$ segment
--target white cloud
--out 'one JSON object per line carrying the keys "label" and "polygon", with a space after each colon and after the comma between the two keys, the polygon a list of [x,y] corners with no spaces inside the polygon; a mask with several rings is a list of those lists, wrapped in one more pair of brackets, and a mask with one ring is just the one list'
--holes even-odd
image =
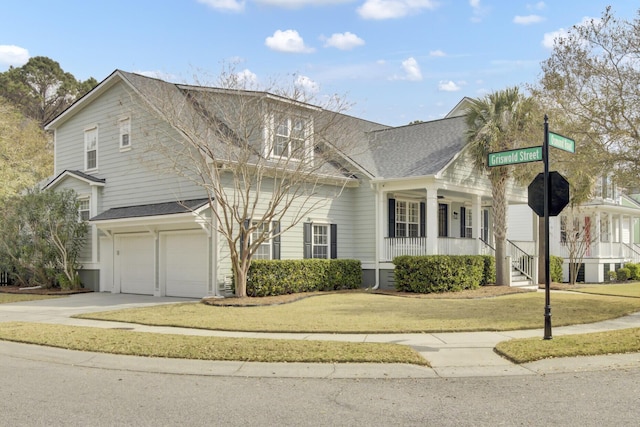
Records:
{"label": "white cloud", "polygon": [[314,81],[310,78],[306,76],[298,75],[294,84],[298,87],[302,89],[309,94],[316,94],[320,91],[320,87],[318,83]]}
{"label": "white cloud", "polygon": [[443,57],[447,56],[445,52],[441,50],[435,50],[429,52],[429,56],[434,57]]}
{"label": "white cloud", "polygon": [[419,64],[417,62],[412,56],[406,60],[402,62],[402,66],[406,74],[406,79],[413,81],[422,81],[422,75]]}
{"label": "white cloud", "polygon": [[528,10],[542,10],[546,8],[546,4],[542,1],[541,1],[534,4],[527,4],[527,6],[526,6]]}
{"label": "white cloud", "polygon": [[256,74],[247,69],[245,69],[237,73],[236,72],[237,81],[240,87],[246,88],[255,87],[258,82],[258,78]]}
{"label": "white cloud", "polygon": [[448,81],[444,80],[439,82],[438,86],[438,90],[443,91],[449,92],[453,92],[461,90],[461,86],[466,82],[462,82],[456,83],[450,80]]}
{"label": "white cloud", "polygon": [[472,13],[471,22],[481,22],[484,17],[488,12],[489,8],[482,6],[480,0],[469,0],[469,4],[472,9]]}
{"label": "white cloud", "polygon": [[28,62],[30,56],[28,50],[24,48],[18,46],[12,45],[0,45],[0,64],[12,66],[21,66]]}
{"label": "white cloud", "polygon": [[545,18],[539,15],[528,15],[526,16],[515,16],[513,20],[514,23],[524,25],[528,25],[532,24],[539,23],[545,20]]}
{"label": "white cloud", "polygon": [[398,18],[406,16],[410,14],[417,13],[425,9],[436,9],[437,3],[432,0],[366,0],[364,4],[357,9],[358,14],[365,19],[381,20]]}
{"label": "white cloud", "polygon": [[229,0],[197,0],[199,3],[204,4],[214,9],[224,11],[236,12],[240,12],[244,11],[245,7],[245,1]]}
{"label": "white cloud", "polygon": [[555,40],[560,38],[564,38],[568,36],[568,31],[563,28],[552,32],[545,33],[543,37],[542,45],[548,49],[552,49],[554,45]]}
{"label": "white cloud", "polygon": [[346,3],[350,3],[356,0],[255,0],[255,2],[267,5],[291,9],[297,9],[302,8],[306,6],[322,6],[338,4]]}
{"label": "white cloud", "polygon": [[266,38],[265,45],[271,49],[277,51],[291,53],[309,53],[314,51],[315,49],[305,46],[304,41],[297,31],[293,30],[286,30],[284,31],[278,30],[271,36]]}
{"label": "white cloud", "polygon": [[349,32],[343,33],[336,33],[332,34],[330,38],[327,39],[325,43],[325,47],[334,47],[341,50],[350,50],[358,46],[361,46],[365,44],[364,40],[354,34]]}
{"label": "white cloud", "polygon": [[[563,29],[565,28],[561,28],[555,31],[549,32],[544,34],[542,44],[545,48],[549,49],[553,49],[554,45],[556,39],[562,39],[567,38],[569,34],[569,30]],[[597,25],[600,23],[601,19],[597,18],[584,17],[580,23],[576,24],[578,26],[594,24]]]}
{"label": "white cloud", "polygon": [[[422,73],[419,65],[415,58],[409,57],[401,63],[404,74],[400,75],[394,75],[388,78],[390,80],[397,80],[420,81],[423,79]],[[385,65],[384,63],[380,63],[380,65]]]}

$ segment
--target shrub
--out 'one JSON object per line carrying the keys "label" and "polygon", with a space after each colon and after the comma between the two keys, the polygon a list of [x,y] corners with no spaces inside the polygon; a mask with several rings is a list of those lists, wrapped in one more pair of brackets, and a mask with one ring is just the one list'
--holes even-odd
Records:
{"label": "shrub", "polygon": [[624,265],[624,268],[626,268],[629,270],[630,274],[629,278],[632,280],[639,280],[640,278],[640,265],[638,264],[632,263],[628,263]]}
{"label": "shrub", "polygon": [[608,273],[609,279],[612,283],[613,282],[617,280],[617,275],[615,271],[610,271]]}
{"label": "shrub", "polygon": [[563,258],[561,257],[550,255],[550,264],[549,268],[550,280],[553,282],[562,282],[563,276],[562,268],[563,264]]}
{"label": "shrub", "polygon": [[483,260],[484,265],[483,272],[483,277],[481,283],[481,287],[491,283],[495,283],[496,279],[496,268],[495,257],[491,255],[484,255],[480,256]]}
{"label": "shrub", "polygon": [[485,279],[485,260],[479,256],[457,256],[435,255],[433,256],[401,256],[394,259],[395,268],[394,272],[395,276],[396,289],[400,291],[420,293],[439,293],[478,288]]}
{"label": "shrub", "polygon": [[328,260],[324,259],[306,259],[302,260],[258,260],[252,261],[247,277],[247,295],[252,297],[271,296],[303,292],[323,291],[343,289],[356,289],[361,285],[362,279],[361,263],[357,260],[339,259]]}
{"label": "shrub", "polygon": [[629,279],[630,277],[630,270],[625,267],[621,267],[623,268],[619,268],[616,272],[616,277],[618,281],[625,281]]}

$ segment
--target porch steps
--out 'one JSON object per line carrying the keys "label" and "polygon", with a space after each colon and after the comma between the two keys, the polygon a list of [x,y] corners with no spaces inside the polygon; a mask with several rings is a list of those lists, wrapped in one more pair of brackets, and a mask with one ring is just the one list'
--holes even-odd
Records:
{"label": "porch steps", "polygon": [[521,273],[515,269],[511,269],[511,287],[515,287],[527,289],[537,289],[537,286],[526,276]]}

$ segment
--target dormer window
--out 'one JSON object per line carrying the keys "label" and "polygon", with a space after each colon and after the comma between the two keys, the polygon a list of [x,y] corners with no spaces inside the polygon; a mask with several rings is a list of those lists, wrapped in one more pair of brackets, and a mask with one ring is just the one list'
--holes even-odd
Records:
{"label": "dormer window", "polygon": [[298,117],[283,117],[281,116],[276,118],[275,125],[275,131],[273,145],[272,156],[301,160],[305,157],[306,150],[305,146],[306,132],[307,125],[305,119]]}
{"label": "dormer window", "polygon": [[120,135],[119,142],[121,150],[128,149],[131,147],[131,141],[130,136],[131,126],[130,119],[131,118],[127,117],[120,120],[119,121]]}

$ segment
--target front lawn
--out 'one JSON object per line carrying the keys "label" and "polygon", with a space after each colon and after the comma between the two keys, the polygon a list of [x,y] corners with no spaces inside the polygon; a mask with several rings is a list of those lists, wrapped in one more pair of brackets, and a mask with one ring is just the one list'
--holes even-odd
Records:
{"label": "front lawn", "polygon": [[56,296],[52,296],[32,294],[20,294],[4,293],[0,292],[0,304],[19,302],[32,301],[53,298],[57,298]]}
{"label": "front lawn", "polygon": [[[480,299],[446,299],[406,298],[360,292],[361,293],[331,294],[311,297],[287,304],[272,306],[244,307],[223,307],[194,303],[175,304],[78,315],[83,318],[155,325],[236,331],[330,333],[405,333],[428,332],[492,331],[542,328],[544,324],[544,293],[535,292]],[[640,299],[575,293],[552,293],[551,300],[554,326],[590,323],[623,316],[640,310]]]}
{"label": "front lawn", "polygon": [[322,341],[313,341],[210,337],[169,334],[148,333],[98,328],[34,323],[14,322],[4,323],[0,322],[0,339],[76,350],[140,356],[210,360],[270,362],[363,363],[406,363],[420,365],[429,365],[413,348],[402,345],[382,343],[357,343]]}

